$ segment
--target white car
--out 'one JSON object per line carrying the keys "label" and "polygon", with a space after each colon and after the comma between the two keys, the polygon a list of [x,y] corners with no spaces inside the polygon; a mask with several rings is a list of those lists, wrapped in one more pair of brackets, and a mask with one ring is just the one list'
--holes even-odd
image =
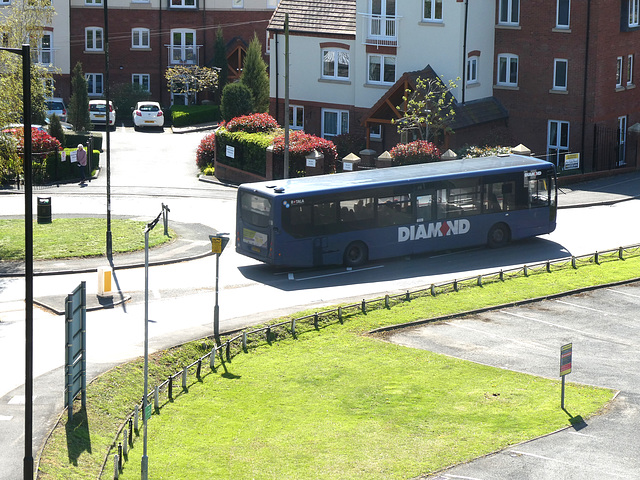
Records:
{"label": "white car", "polygon": [[60,118],[61,122],[67,122],[67,110],[63,99],[57,97],[53,98],[45,99],[46,111],[46,118],[49,119],[54,113]]}
{"label": "white car", "polygon": [[[91,123],[97,125],[106,125],[106,100],[89,100],[89,114]],[[110,100],[109,105],[109,125],[111,126],[115,125],[116,113],[112,102]]]}
{"label": "white car", "polygon": [[164,115],[159,103],[150,101],[145,101],[143,102],[138,102],[135,107],[132,114],[134,126],[135,130],[141,127],[158,127],[162,128],[164,125]]}

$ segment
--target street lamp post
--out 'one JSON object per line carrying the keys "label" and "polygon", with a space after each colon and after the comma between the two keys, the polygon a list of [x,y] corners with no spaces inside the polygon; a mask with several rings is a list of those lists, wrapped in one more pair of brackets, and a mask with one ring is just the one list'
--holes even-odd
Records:
{"label": "street lamp post", "polygon": [[106,121],[105,125],[106,135],[106,178],[107,200],[107,221],[106,244],[106,254],[107,258],[111,259],[112,255],[111,209],[111,193],[110,150],[110,104],[109,71],[110,66],[109,53],[109,40],[108,17],[108,0],[103,0],[104,4],[104,39],[105,61],[105,78],[104,85],[106,109]]}
{"label": "street lamp post", "polygon": [[16,48],[0,47],[0,50],[23,56],[22,57],[23,93],[24,150],[23,164],[25,188],[25,211],[24,215],[25,225],[25,453],[23,465],[24,480],[32,480],[34,475],[33,442],[32,430],[33,420],[33,237],[32,184],[32,165],[31,96],[30,61],[30,48],[29,44],[23,44],[21,49]]}

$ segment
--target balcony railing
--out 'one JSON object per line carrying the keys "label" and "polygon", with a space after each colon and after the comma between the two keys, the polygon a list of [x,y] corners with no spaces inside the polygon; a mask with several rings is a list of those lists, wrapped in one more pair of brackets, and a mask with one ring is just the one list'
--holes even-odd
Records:
{"label": "balcony railing", "polygon": [[368,45],[385,46],[397,46],[398,42],[398,23],[400,17],[394,16],[383,16],[366,13],[364,14],[360,14],[365,20],[365,27],[366,37],[363,43]]}
{"label": "balcony railing", "polygon": [[179,64],[186,65],[199,65],[199,50],[202,45],[191,45],[187,46],[179,45],[165,45],[168,49],[168,64],[173,65]]}

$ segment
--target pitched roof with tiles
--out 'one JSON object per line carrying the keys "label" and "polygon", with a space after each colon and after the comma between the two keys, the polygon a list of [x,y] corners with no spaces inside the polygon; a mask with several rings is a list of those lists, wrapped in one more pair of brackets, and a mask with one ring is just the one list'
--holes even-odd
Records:
{"label": "pitched roof with tiles", "polygon": [[356,0],[281,0],[269,23],[268,30],[284,31],[285,13],[289,15],[289,33],[305,33],[355,36],[356,30]]}

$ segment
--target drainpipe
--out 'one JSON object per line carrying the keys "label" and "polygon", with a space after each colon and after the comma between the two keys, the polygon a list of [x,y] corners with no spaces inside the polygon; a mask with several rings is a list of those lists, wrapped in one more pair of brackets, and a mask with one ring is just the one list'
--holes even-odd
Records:
{"label": "drainpipe", "polygon": [[468,16],[468,0],[465,0],[464,27],[463,49],[462,68],[462,90],[461,103],[464,104],[466,95],[466,67],[467,45]]}
{"label": "drainpipe", "polygon": [[[162,95],[165,90],[163,86],[163,65],[162,59],[163,55],[162,34],[162,4],[163,0],[160,0],[159,5],[159,15],[158,19],[159,25],[158,32],[160,33],[158,36],[158,53],[159,57],[158,62],[158,91],[160,94],[159,100],[162,104]],[[168,103],[171,103],[170,99]]]}
{"label": "drainpipe", "polygon": [[[590,31],[591,4],[591,0],[588,0],[587,5],[586,39],[585,44],[584,74],[583,89],[582,127],[581,134],[581,150],[584,155],[585,152],[585,140],[586,120],[587,98],[588,71],[589,63],[589,53]],[[591,166],[591,171],[593,166],[595,150],[590,153],[592,153]],[[582,165],[582,171],[585,172],[585,162],[583,158]]]}
{"label": "drainpipe", "polygon": [[279,119],[279,69],[278,43],[279,32],[276,29],[274,37],[275,43],[274,47],[275,51],[275,118]]}

